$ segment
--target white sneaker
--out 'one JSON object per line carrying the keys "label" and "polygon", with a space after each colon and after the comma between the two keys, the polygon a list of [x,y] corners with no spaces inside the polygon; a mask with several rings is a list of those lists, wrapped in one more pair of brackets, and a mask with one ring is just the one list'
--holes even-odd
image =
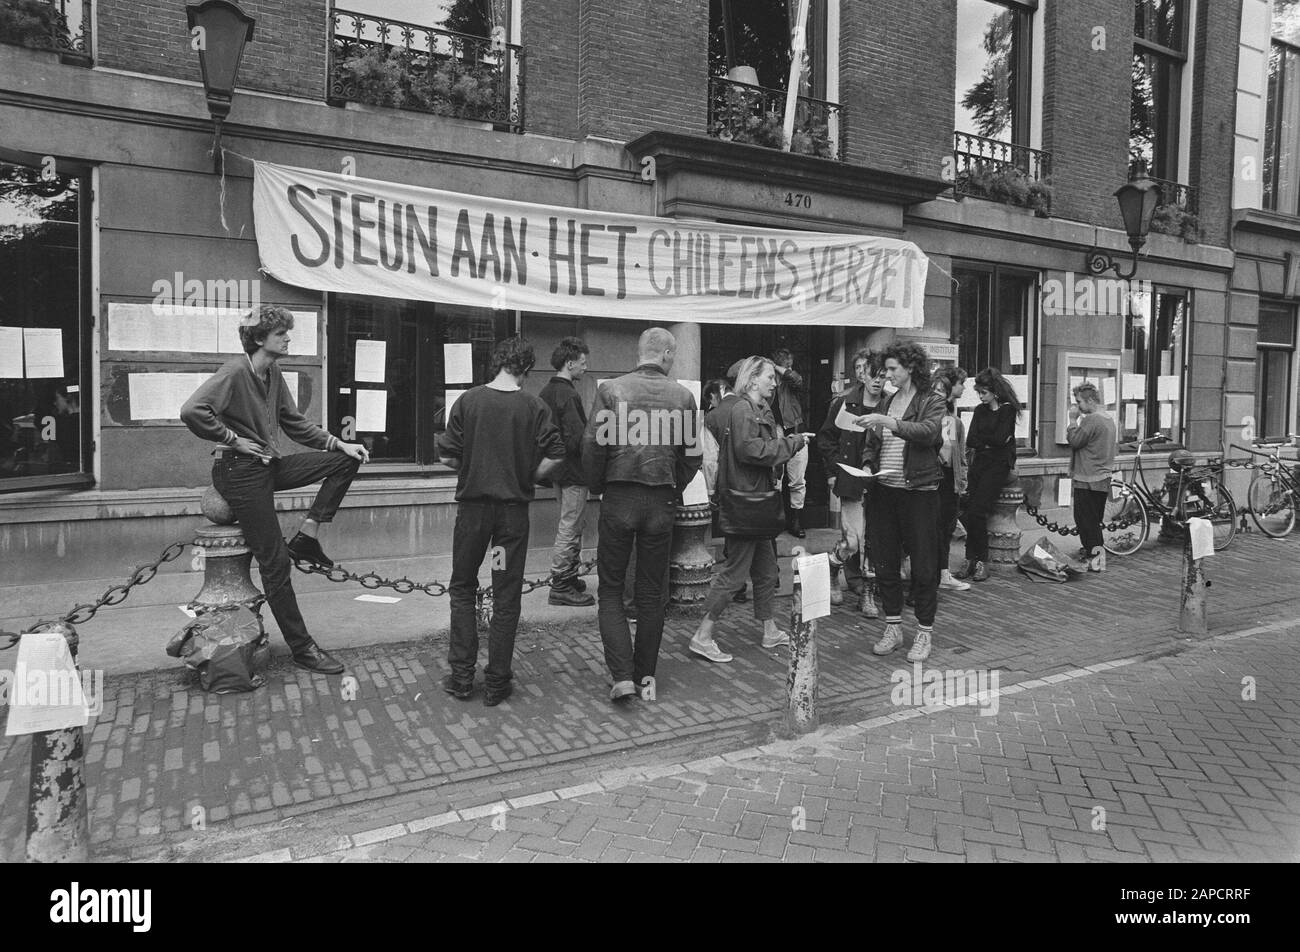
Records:
{"label": "white sneaker", "polygon": [[971,589],[971,584],[954,578],[949,569],[943,569],[940,574],[939,587],[942,588],[957,591],[965,591]]}
{"label": "white sneaker", "polygon": [[790,642],[788,633],[778,630],[776,637],[770,640],[765,635],[761,644],[764,649],[772,649],[783,646],[789,646]]}
{"label": "white sneaker", "polygon": [[884,633],[880,640],[872,648],[872,652],[877,655],[886,655],[905,643],[901,627],[898,623],[890,623],[886,625]]}
{"label": "white sneaker", "polygon": [[734,657],[722,651],[713,639],[706,641],[698,641],[693,637],[688,646],[690,652],[716,663],[730,663]]}
{"label": "white sneaker", "polygon": [[926,632],[919,631],[916,635],[912,646],[907,655],[908,662],[921,662],[925,660],[930,656],[931,650],[931,634]]}

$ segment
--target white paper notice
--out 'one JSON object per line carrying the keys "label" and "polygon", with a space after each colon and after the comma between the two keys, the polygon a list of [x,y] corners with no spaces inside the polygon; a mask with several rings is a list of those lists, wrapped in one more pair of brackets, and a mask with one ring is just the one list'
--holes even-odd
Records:
{"label": "white paper notice", "polygon": [[293,399],[295,407],[301,408],[299,401],[299,372],[294,372],[282,371],[281,374],[284,379],[285,384],[289,394]]}
{"label": "white paper notice", "polygon": [[9,713],[5,735],[10,736],[84,726],[89,718],[89,709],[78,672],[69,652],[65,638],[60,632],[37,632],[24,634],[19,642],[17,657],[9,691]]}
{"label": "white paper notice", "polygon": [[1015,434],[1016,439],[1029,439],[1031,435],[1030,422],[1030,415],[1027,411],[1023,411],[1016,421]]}
{"label": "white paper notice", "polygon": [[865,432],[865,428],[855,423],[856,417],[853,413],[852,415],[842,403],[835,421],[835,426],[839,429],[851,432]]}
{"label": "white paper notice", "polygon": [[181,407],[208,376],[204,374],[174,373],[139,373],[128,375],[128,390],[131,418],[136,421],[151,420],[178,420]]}
{"label": "white paper notice", "polygon": [[358,382],[372,382],[381,383],[385,381],[386,347],[386,341],[357,340],[355,346],[355,359],[354,380]]}
{"label": "white paper notice", "polygon": [[1161,402],[1159,412],[1159,425],[1161,429],[1168,429],[1172,428],[1173,422],[1173,405],[1169,402]]}
{"label": "white paper notice", "polygon": [[1057,485],[1057,506],[1064,507],[1072,505],[1072,480],[1068,477],[1059,477]]}
{"label": "white paper notice", "polygon": [[1161,401],[1179,401],[1180,378],[1176,375],[1161,375],[1158,379],[1158,390],[1157,399]]}
{"label": "white paper notice", "polygon": [[117,351],[154,351],[196,353],[218,353],[220,334],[220,324],[223,317],[233,316],[237,326],[240,312],[230,309],[110,302],[108,306],[108,348]]}
{"label": "white paper notice", "polygon": [[827,616],[831,614],[829,561],[826,552],[810,556],[802,556],[797,559],[802,592],[802,609],[801,616],[804,621]]}
{"label": "white paper notice", "polygon": [[447,390],[446,393],[445,419],[449,421],[452,410],[456,401],[468,391],[464,390]]}
{"label": "white paper notice", "polygon": [[1125,406],[1124,419],[1124,430],[1136,430],[1138,426],[1138,405],[1135,403],[1127,403]]}
{"label": "white paper notice", "polygon": [[22,328],[14,327],[0,327],[0,379],[23,379],[23,337]]}
{"label": "white paper notice", "polygon": [[979,397],[975,390],[972,381],[967,381],[962,393],[956,403],[957,408],[974,408],[980,405]]}
{"label": "white paper notice", "polygon": [[1144,374],[1123,373],[1122,395],[1124,400],[1144,400],[1146,396],[1146,379]]}
{"label": "white paper notice", "polygon": [[1213,525],[1211,521],[1197,517],[1193,517],[1188,520],[1190,537],[1192,548],[1192,559],[1197,560],[1214,554],[1213,535]]}
{"label": "white paper notice", "polygon": [[386,432],[386,422],[387,390],[358,389],[356,393],[356,431],[361,432]]}
{"label": "white paper notice", "polygon": [[60,328],[22,328],[23,335],[26,375],[28,379],[47,378],[60,378],[64,377],[63,359],[62,332]]}
{"label": "white paper notice", "polygon": [[151,336],[152,318],[149,305],[133,305],[109,302],[108,307],[108,349],[114,351],[145,351],[155,349]]}
{"label": "white paper notice", "polygon": [[1009,365],[1016,366],[1024,365],[1024,336],[1011,336],[1009,339]]}
{"label": "white paper notice", "polygon": [[702,390],[700,382],[695,380],[677,380],[677,383],[686,388],[694,397],[696,407],[699,409],[702,397]]}
{"label": "white paper notice", "polygon": [[1018,399],[1025,403],[1029,403],[1029,380],[1028,375],[1020,374],[1006,374],[1004,377],[1014,390]]}
{"label": "white paper notice", "polygon": [[291,311],[294,321],[294,326],[291,332],[291,354],[298,356],[316,356],[318,352],[318,318],[316,312],[310,311]]}
{"label": "white paper notice", "polygon": [[697,471],[692,480],[683,493],[683,506],[703,505],[708,503],[709,499],[706,480],[702,471]]}
{"label": "white paper notice", "polygon": [[473,382],[473,347],[471,343],[450,343],[444,345],[444,382],[448,384]]}
{"label": "white paper notice", "polygon": [[1103,401],[1106,406],[1110,406],[1116,403],[1117,389],[1116,379],[1112,376],[1103,377],[1102,384],[1102,391]]}

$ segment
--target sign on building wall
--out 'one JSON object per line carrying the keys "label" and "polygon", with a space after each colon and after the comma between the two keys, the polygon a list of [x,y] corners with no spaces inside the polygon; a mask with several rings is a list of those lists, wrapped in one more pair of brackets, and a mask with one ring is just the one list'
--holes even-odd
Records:
{"label": "sign on building wall", "polygon": [[928,259],[914,243],[869,235],[802,232],[695,222],[515,202],[257,162],[255,167],[254,204],[256,237],[263,268],[277,280],[310,289],[513,310],[671,322],[696,321],[732,323],[921,327]]}

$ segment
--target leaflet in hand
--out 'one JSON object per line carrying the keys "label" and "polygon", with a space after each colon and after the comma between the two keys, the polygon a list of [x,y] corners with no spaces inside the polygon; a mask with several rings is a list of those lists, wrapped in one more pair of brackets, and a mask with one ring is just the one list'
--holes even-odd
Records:
{"label": "leaflet in hand", "polygon": [[840,429],[851,432],[865,432],[865,428],[856,423],[857,415],[850,413],[842,403],[835,421],[835,426]]}
{"label": "leaflet in hand", "polygon": [[849,466],[841,462],[837,462],[837,465],[847,473],[858,478],[869,479],[875,478],[882,475],[892,475],[899,471],[891,470],[882,470],[876,473]]}

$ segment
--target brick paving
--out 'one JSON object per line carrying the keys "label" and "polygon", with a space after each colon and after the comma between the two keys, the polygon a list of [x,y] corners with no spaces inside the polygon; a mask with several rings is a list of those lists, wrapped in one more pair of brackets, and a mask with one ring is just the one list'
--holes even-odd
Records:
{"label": "brick paving", "polygon": [[[182,858],[205,843],[270,823],[306,827],[312,814],[358,804],[354,819],[316,835],[315,845],[394,824],[572,787],[601,767],[685,762],[769,741],[783,705],[786,654],[762,651],[749,610],[736,607],[719,624],[719,641],[738,658],[733,665],[713,666],[685,654],[693,620],[676,617],[668,626],[660,668],[660,702],[616,709],[605,700],[607,681],[594,622],[520,631],[516,662],[517,696],[495,709],[453,701],[437,687],[445,670],[445,649],[437,640],[339,652],[356,680],[355,698],[344,698],[341,683],[282,666],[271,670],[268,686],[250,695],[215,697],[202,694],[184,672],[162,671],[107,679],[104,711],[87,731],[92,840],[100,859],[165,853]],[[1126,560],[1112,560],[1112,571],[1069,585],[1036,584],[1020,579],[994,580],[967,593],[943,596],[932,666],[999,670],[1002,687],[1123,657],[1164,654],[1191,643],[1177,634],[1179,550],[1154,546]],[[1246,536],[1210,564],[1212,634],[1294,618],[1300,605],[1293,566],[1300,543]],[[890,712],[889,677],[904,661],[876,658],[864,650],[881,626],[840,608],[819,629],[822,710],[840,721]],[[22,737],[0,739],[0,860],[21,857],[29,743]],[[730,841],[757,829],[730,805],[707,832]],[[636,836],[631,828],[607,829],[642,808],[592,803],[621,815],[599,816],[601,834]],[[784,858],[811,858],[795,847],[831,849],[827,842],[789,842]],[[535,810],[561,809],[548,803],[509,811],[511,825]],[[1043,852],[1022,837],[1020,846],[982,840],[987,847]],[[932,836],[931,849],[941,855],[938,820],[931,832],[907,831],[910,836]],[[199,810],[207,826],[203,835],[189,832]],[[544,823],[533,836],[558,840]],[[728,852],[720,840],[696,847]],[[888,798],[880,807],[898,811],[898,801]]]}

